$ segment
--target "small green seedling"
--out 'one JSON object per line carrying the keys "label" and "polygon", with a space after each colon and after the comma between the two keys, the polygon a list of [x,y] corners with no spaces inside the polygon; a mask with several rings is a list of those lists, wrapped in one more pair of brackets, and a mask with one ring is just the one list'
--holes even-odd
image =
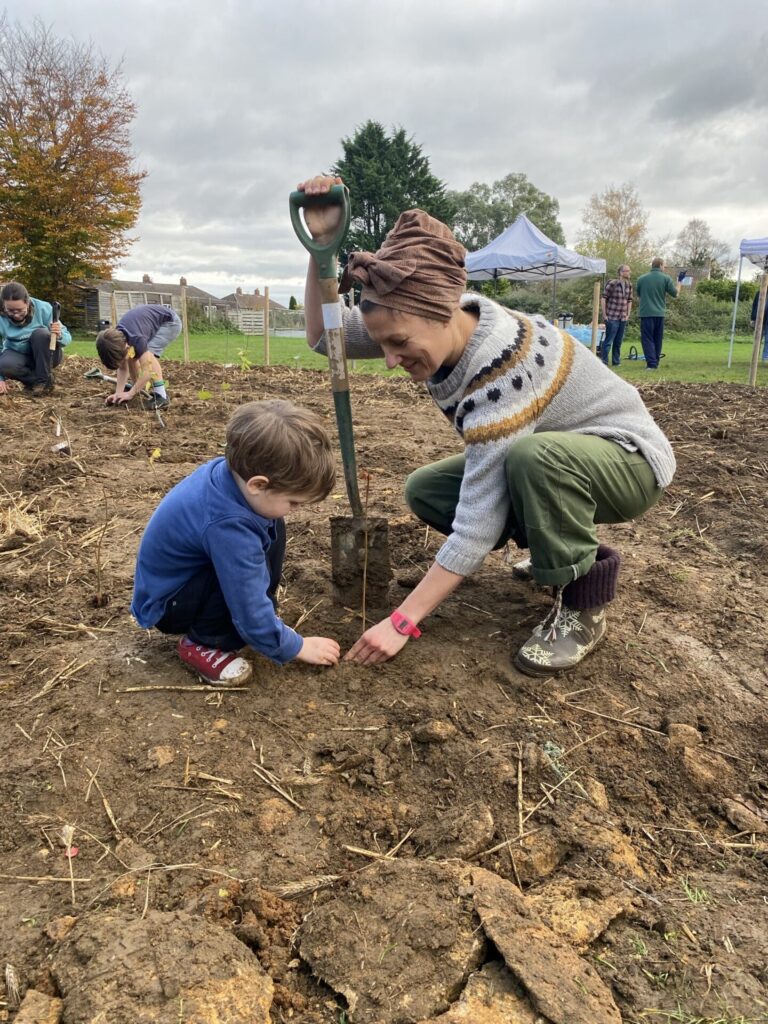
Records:
{"label": "small green seedling", "polygon": [[648,953],[648,948],[643,939],[638,936],[631,936],[630,943],[634,952],[634,956],[637,958],[645,957]]}
{"label": "small green seedling", "polygon": [[704,904],[710,902],[710,896],[706,890],[697,888],[691,885],[687,877],[682,880],[682,887],[688,899],[695,904]]}

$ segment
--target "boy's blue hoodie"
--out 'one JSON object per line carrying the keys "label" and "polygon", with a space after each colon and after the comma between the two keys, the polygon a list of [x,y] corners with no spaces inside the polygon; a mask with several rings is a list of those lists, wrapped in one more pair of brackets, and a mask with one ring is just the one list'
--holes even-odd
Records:
{"label": "boy's blue hoodie", "polygon": [[151,628],[163,617],[168,602],[202,568],[213,564],[236,630],[248,645],[278,663],[283,664],[295,658],[303,644],[302,637],[278,618],[268,595],[269,571],[266,554],[275,537],[275,520],[261,517],[247,504],[224,458],[219,457],[201,466],[180,482],[164,497],[150,519],[139,546],[131,611],[141,627]]}

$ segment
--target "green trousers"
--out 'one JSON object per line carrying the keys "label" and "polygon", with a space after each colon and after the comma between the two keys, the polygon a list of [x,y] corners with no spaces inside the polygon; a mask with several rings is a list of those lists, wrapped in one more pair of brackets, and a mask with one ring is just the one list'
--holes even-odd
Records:
{"label": "green trousers", "polygon": [[[494,547],[502,547],[510,538],[521,548],[530,548],[533,577],[541,585],[562,586],[586,574],[594,563],[598,545],[596,524],[633,520],[655,504],[663,494],[647,461],[639,452],[630,452],[616,443],[597,436],[564,432],[543,432],[529,435],[510,445],[505,462],[506,485],[511,507],[506,526]],[[464,471],[465,455],[457,455],[418,469],[406,479],[405,496],[409,507],[420,519],[447,536],[451,531]]]}

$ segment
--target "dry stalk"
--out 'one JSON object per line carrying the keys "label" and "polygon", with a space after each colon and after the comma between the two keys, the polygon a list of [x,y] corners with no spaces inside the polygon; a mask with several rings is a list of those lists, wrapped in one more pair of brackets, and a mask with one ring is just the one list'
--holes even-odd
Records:
{"label": "dry stalk", "polygon": [[242,692],[248,689],[247,687],[229,687],[216,689],[215,686],[207,686],[203,684],[191,685],[167,685],[157,684],[153,685],[119,688],[114,692],[123,693],[132,693],[158,691],[180,691],[201,693],[209,697],[212,693]]}
{"label": "dry stalk", "polygon": [[365,480],[365,495],[363,513],[364,530],[363,534],[364,546],[361,606],[362,629],[365,633],[366,625],[366,601],[368,558],[369,539],[368,524],[368,508],[371,474],[363,469],[362,474]]}
{"label": "dry stalk", "polygon": [[147,871],[161,871],[196,870],[202,873],[222,877],[241,883],[245,880],[225,871],[203,867],[195,862],[166,865],[158,862],[125,871],[113,879],[88,902],[87,908],[92,907],[100,898],[106,892],[117,882],[129,876]]}
{"label": "dry stalk", "polygon": [[102,607],[108,603],[108,596],[103,595],[101,571],[102,570],[101,553],[103,540],[108,528],[109,523],[108,512],[108,504],[106,490],[104,487],[103,491],[104,507],[104,521],[100,531],[96,545],[96,561],[97,591],[94,603],[98,607]]}
{"label": "dry stalk", "polygon": [[517,799],[518,821],[519,833],[522,835],[524,828],[524,821],[523,816],[524,812],[523,803],[523,776],[522,753],[522,744],[518,743],[518,750],[517,779]]}
{"label": "dry stalk", "polygon": [[96,659],[91,659],[76,666],[77,657],[70,662],[47,682],[44,685],[39,691],[28,698],[19,700],[12,702],[11,706],[15,706],[23,703],[30,703],[38,699],[46,694],[53,688],[56,683],[69,678],[92,663]]}
{"label": "dry stalk", "polygon": [[70,878],[69,876],[65,877],[51,876],[33,876],[6,874],[0,874],[0,880],[17,881],[25,881],[37,883],[64,883],[68,885],[73,881],[76,883],[86,883],[91,881],[90,877],[85,878],[79,877]]}
{"label": "dry stalk", "polygon": [[566,701],[565,705],[576,710],[625,726],[647,732],[655,735],[664,736],[667,735],[660,731],[644,725],[612,716]]}
{"label": "dry stalk", "polygon": [[73,851],[74,827],[68,824],[63,826],[60,834],[61,840],[65,848],[65,854],[67,858],[69,870],[71,890],[71,897],[72,907],[76,906],[75,887],[73,867],[72,863]]}
{"label": "dry stalk", "polygon": [[316,609],[319,605],[323,603],[323,599],[321,598],[308,610],[303,611],[293,627],[294,631],[298,631],[301,626]]}
{"label": "dry stalk", "polygon": [[302,880],[277,886],[270,890],[283,899],[295,899],[332,886],[344,876],[337,875],[321,875],[307,878]]}
{"label": "dry stalk", "polygon": [[119,841],[122,837],[122,833],[118,825],[111,807],[96,777],[96,773],[84,766],[86,771],[90,775],[90,780],[86,796],[86,803],[90,792],[90,786],[94,784],[100,795],[105,811],[112,827],[115,838]]}
{"label": "dry stalk", "polygon": [[304,807],[296,801],[288,791],[281,786],[280,781],[275,775],[268,770],[257,764],[252,762],[253,771],[262,782],[282,797],[292,805],[298,809],[303,811]]}

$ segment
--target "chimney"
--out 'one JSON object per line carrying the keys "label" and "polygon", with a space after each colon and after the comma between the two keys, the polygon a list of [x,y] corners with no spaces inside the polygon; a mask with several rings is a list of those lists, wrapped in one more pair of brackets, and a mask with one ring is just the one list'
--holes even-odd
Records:
{"label": "chimney", "polygon": [[186,286],[187,282],[186,278],[182,276],[181,278],[180,276],[179,282],[180,286]]}
{"label": "chimney", "polygon": [[242,288],[238,286],[236,289],[235,295],[242,296],[243,292],[242,293]]}
{"label": "chimney", "polygon": [[147,274],[145,273],[142,278],[142,283],[147,284],[151,284],[153,283],[151,277]]}
{"label": "chimney", "polygon": [[254,291],[254,295],[257,297],[261,296],[260,295],[260,289],[258,288],[257,287]]}

